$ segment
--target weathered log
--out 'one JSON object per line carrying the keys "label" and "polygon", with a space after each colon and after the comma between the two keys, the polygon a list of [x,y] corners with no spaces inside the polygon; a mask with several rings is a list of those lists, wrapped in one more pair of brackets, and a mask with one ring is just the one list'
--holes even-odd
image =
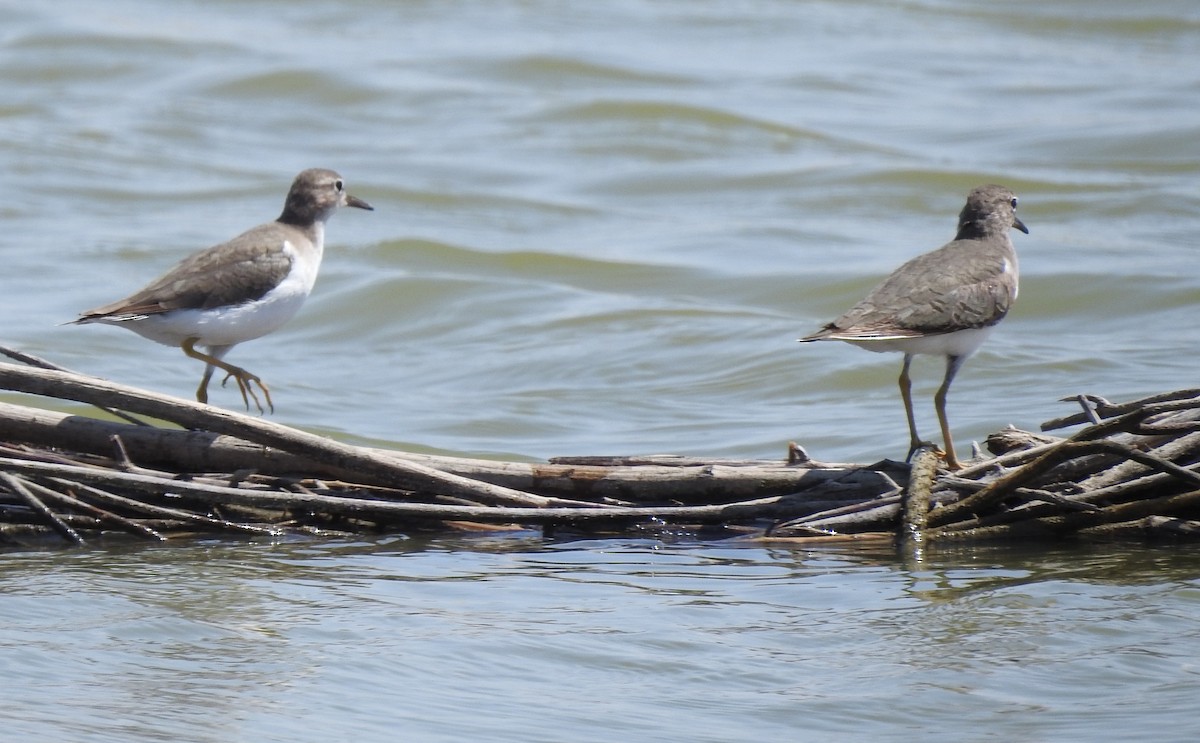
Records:
{"label": "weathered log", "polygon": [[[672,506],[649,509],[641,507],[612,507],[608,508],[465,506],[399,502],[352,497],[331,496],[223,487],[95,468],[81,468],[70,476],[87,483],[127,488],[150,494],[168,493],[185,495],[208,503],[230,503],[283,510],[313,510],[375,520],[408,519],[541,523],[599,521],[634,521],[663,518],[711,523],[788,515],[797,508],[783,496],[709,506]],[[61,465],[0,458],[0,470],[30,475],[59,477],[63,474]]]}
{"label": "weathered log", "polygon": [[1078,395],[1084,412],[1046,424],[1084,424],[1066,440],[1009,429],[989,437],[988,448],[998,454],[951,473],[940,471],[932,452],[919,452],[912,469],[890,461],[866,466],[817,462],[795,443],[780,461],[703,460],[666,455],[627,457],[559,457],[546,462],[502,462],[356,447],[252,417],[78,375],[38,360],[23,359],[38,366],[34,370],[0,363],[0,388],[107,406],[116,415],[129,411],[174,423],[184,430],[147,425],[138,418],[121,422],[0,403],[0,485],[0,519],[29,530],[35,519],[70,540],[72,529],[120,528],[151,539],[151,522],[176,529],[258,531],[332,526],[339,529],[447,524],[577,525],[581,528],[716,524],[741,529],[766,527],[764,536],[796,544],[877,543],[886,536],[913,554],[935,543],[969,539],[1093,537],[1135,533],[1184,536],[1200,535],[1200,527],[1189,521],[1200,509],[1200,395],[1190,389],[1117,405],[1092,395]]}
{"label": "weathered log", "polygon": [[172,422],[187,428],[231,435],[249,442],[288,451],[348,471],[368,473],[395,487],[465,495],[498,503],[541,507],[559,504],[554,500],[442,472],[426,466],[401,460],[266,421],[199,403],[141,390],[77,374],[55,370],[25,368],[0,362],[0,388],[40,395],[47,395],[122,409]]}
{"label": "weathered log", "polygon": [[912,470],[908,484],[902,496],[902,515],[899,532],[899,542],[903,551],[910,552],[919,550],[924,544],[933,485],[938,466],[938,456],[931,448],[925,447],[917,452],[913,459]]}
{"label": "weathered log", "polygon": [[[374,456],[408,462],[452,475],[551,498],[608,502],[628,505],[639,502],[669,502],[691,505],[802,493],[816,501],[849,501],[870,498],[893,487],[895,478],[904,476],[904,468],[886,462],[865,469],[850,465],[822,464],[791,465],[768,461],[731,461],[716,463],[672,457],[614,458],[589,458],[590,462],[611,461],[615,464],[581,464],[577,458],[557,458],[548,463],[495,461],[376,449],[368,449]],[[184,472],[230,472],[249,469],[262,474],[318,476],[339,478],[367,485],[389,485],[392,478],[375,476],[374,472],[346,468],[322,458],[315,458],[209,431],[172,429],[131,425],[0,402],[0,440],[107,456],[113,453],[112,437],[118,437],[129,457],[143,467],[165,467]]]}

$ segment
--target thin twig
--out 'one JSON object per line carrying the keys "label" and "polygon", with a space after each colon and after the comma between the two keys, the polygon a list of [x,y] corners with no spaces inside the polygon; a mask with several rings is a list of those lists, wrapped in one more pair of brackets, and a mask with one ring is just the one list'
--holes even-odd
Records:
{"label": "thin twig", "polygon": [[66,540],[76,545],[82,545],[86,543],[78,533],[50,510],[37,496],[26,487],[22,479],[5,471],[0,471],[0,480],[28,505],[31,509],[42,517],[52,529],[58,533]]}
{"label": "thin twig", "polygon": [[87,494],[92,499],[114,506],[143,513],[155,518],[176,520],[188,524],[209,528],[261,535],[278,535],[278,529],[217,519],[177,509],[160,506],[117,495],[89,485],[62,478],[55,477],[50,479],[59,484]]}
{"label": "thin twig", "polygon": [[26,485],[46,497],[55,500],[68,507],[88,513],[102,522],[106,521],[138,536],[156,541],[166,541],[165,537],[152,529],[136,522],[103,509],[64,493],[59,492],[33,481],[26,481]]}
{"label": "thin twig", "polygon": [[1065,442],[1039,459],[1001,478],[982,490],[956,503],[950,504],[932,514],[931,522],[936,526],[946,525],[971,513],[980,514],[1006,498],[1017,488],[1059,463],[1081,455],[1102,452],[1116,453],[1150,466],[1188,482],[1200,485],[1200,475],[1161,458],[1113,441],[1103,439],[1091,441],[1071,441]]}
{"label": "thin twig", "polygon": [[1034,536],[1047,537],[1076,533],[1086,529],[1157,515],[1192,513],[1200,504],[1200,489],[1180,494],[1134,501],[1087,512],[1076,512],[1023,520],[1003,525],[964,530],[957,530],[950,526],[930,531],[930,540],[944,541],[953,540],[977,540]]}
{"label": "thin twig", "polygon": [[1115,404],[1100,396],[1087,394],[1081,394],[1063,398],[1063,402],[1076,401],[1082,406],[1083,412],[1047,421],[1041,424],[1041,431],[1055,430],[1084,423],[1097,424],[1100,419],[1107,419],[1134,412],[1153,404],[1186,400],[1194,400],[1197,404],[1184,407],[1194,407],[1200,404],[1200,389],[1184,389],[1171,392],[1159,394],[1120,404]]}

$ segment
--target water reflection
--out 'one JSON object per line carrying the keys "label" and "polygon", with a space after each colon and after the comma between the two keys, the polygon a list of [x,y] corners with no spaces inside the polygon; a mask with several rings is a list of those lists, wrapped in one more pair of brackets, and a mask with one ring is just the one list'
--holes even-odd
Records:
{"label": "water reflection", "polygon": [[[1200,561],[1186,550],[1101,546],[1040,550],[988,547],[933,554],[915,567],[885,549],[762,549],[728,541],[595,540],[555,541],[521,534],[348,540],[210,541],[166,547],[8,554],[0,591],[19,656],[41,681],[15,690],[14,702],[35,698],[42,683],[68,684],[80,691],[71,700],[74,718],[105,710],[143,711],[127,734],[152,741],[155,726],[201,725],[216,710],[236,722],[279,725],[285,710],[336,693],[355,695],[360,714],[401,715],[420,731],[459,729],[440,714],[463,705],[495,714],[517,714],[516,699],[561,698],[566,677],[601,695],[616,713],[667,725],[667,709],[687,709],[707,721],[709,704],[727,711],[721,728],[752,714],[763,731],[780,730],[821,711],[819,730],[847,733],[846,714],[869,726],[886,721],[862,712],[863,695],[885,705],[904,698],[925,708],[918,718],[961,726],[961,714],[994,721],[998,692],[1006,709],[1060,713],[1068,701],[1047,692],[1065,678],[1099,701],[1115,679],[1141,690],[1165,683],[1185,661],[1179,643],[1196,634],[1191,621],[1200,599],[1195,579]],[[535,715],[560,725],[592,718],[569,705]],[[90,648],[87,657],[69,652],[79,642]],[[212,740],[240,728],[214,729]],[[501,739],[520,737],[502,726]],[[34,710],[21,724],[42,720]],[[627,686],[640,678],[638,695]]]}

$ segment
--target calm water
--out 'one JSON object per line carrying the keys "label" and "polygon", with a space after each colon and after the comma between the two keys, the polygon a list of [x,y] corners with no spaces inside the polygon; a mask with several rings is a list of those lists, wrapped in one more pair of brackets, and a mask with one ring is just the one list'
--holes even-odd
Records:
{"label": "calm water", "polygon": [[618,741],[905,740],[964,741],[1141,740],[1148,724],[1161,741],[1195,740],[1200,670],[1196,655],[1200,557],[1190,551],[1098,549],[1031,553],[966,551],[904,566],[888,554],[815,552],[623,541],[555,545],[512,537],[500,540],[184,546],[135,551],[9,554],[3,565],[4,740],[141,741]]}
{"label": "calm water", "polygon": [[[793,439],[821,459],[862,461],[901,455],[907,437],[895,386],[899,359],[835,345],[799,346],[793,340],[844,310],[901,260],[947,241],[967,190],[993,180],[1021,193],[1023,286],[1016,310],[956,380],[949,407],[960,445],[1010,423],[1029,428],[1067,411],[1058,397],[1085,391],[1118,399],[1194,385],[1200,276],[1195,269],[1200,212],[1200,66],[1200,6],[1178,2],[862,2],[266,2],[0,4],[0,342],[115,380],[189,397],[200,370],[180,353],[112,327],[60,327],[79,311],[125,295],[184,255],[277,215],[289,180],[305,166],[336,167],[377,210],[336,216],[318,289],[293,324],[230,355],[271,384],[279,421],[362,442],[507,457],[663,452],[776,458]],[[1,670],[13,682],[0,738],[61,740],[410,740],[857,739],[913,733],[946,740],[1093,740],[1139,733],[1194,738],[1196,560],[1189,550],[1104,549],[1056,554],[952,553],[913,567],[880,555],[638,543],[544,544],[533,536],[462,542],[247,544],[7,555],[0,563]],[[921,428],[931,433],[938,362],[917,364]],[[237,393],[217,390],[213,402],[234,407]]]}

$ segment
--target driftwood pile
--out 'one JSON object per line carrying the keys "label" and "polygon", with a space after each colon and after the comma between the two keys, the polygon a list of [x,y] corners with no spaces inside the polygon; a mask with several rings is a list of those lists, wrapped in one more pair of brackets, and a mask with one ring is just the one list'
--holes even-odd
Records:
{"label": "driftwood pile", "polygon": [[931,450],[921,450],[910,465],[887,461],[869,465],[819,463],[793,444],[785,461],[701,461],[674,456],[557,458],[546,463],[493,461],[429,455],[354,446],[254,417],[76,374],[16,351],[0,349],[21,364],[0,363],[0,390],[90,404],[105,410],[104,418],[0,402],[0,543],[23,544],[56,536],[72,543],[124,533],[151,540],[209,532],[277,535],[289,533],[324,534],[441,529],[538,529],[586,533],[728,536],[799,543],[891,540],[908,549],[968,540],[1172,535],[1200,536],[1200,473],[1200,390],[1187,390],[1120,405],[1081,395],[1082,413],[1045,424],[1046,429],[1086,425],[1069,438],[1060,439],[1009,429],[988,438],[990,452],[954,474],[939,468],[940,458]]}

